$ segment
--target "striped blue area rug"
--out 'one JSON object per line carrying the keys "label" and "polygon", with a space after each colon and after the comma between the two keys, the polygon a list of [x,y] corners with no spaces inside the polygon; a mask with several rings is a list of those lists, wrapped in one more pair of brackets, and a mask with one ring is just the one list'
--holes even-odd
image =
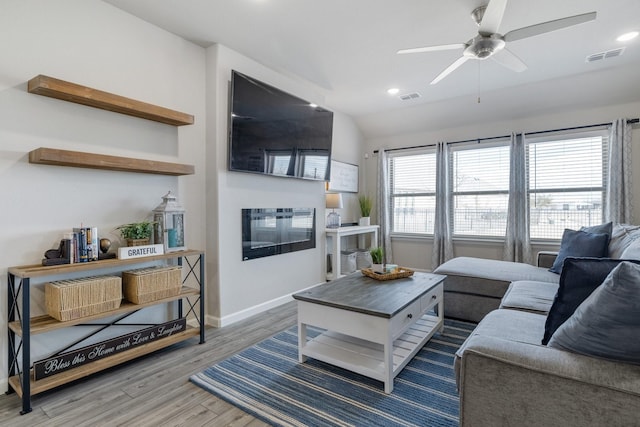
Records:
{"label": "striped blue area rug", "polygon": [[[395,379],[393,393],[384,394],[383,383],[310,358],[303,365],[298,362],[297,327],[286,330],[190,377],[193,383],[214,394],[269,424],[279,426],[458,426],[459,402],[454,379],[453,362],[454,353],[474,328],[474,324],[445,319],[444,334],[437,333],[420,351]],[[308,329],[308,337],[316,336],[320,331]]]}

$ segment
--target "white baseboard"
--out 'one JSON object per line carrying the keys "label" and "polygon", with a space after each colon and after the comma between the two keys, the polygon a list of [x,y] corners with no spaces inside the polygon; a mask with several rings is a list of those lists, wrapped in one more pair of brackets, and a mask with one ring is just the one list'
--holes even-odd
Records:
{"label": "white baseboard", "polygon": [[293,294],[309,289],[318,285],[316,284],[303,289],[298,290],[294,292],[254,306],[222,317],[223,318],[207,315],[205,318],[206,324],[217,328],[226,326],[248,318],[252,316],[263,312],[291,301]]}
{"label": "white baseboard", "polygon": [[8,390],[8,379],[6,378],[0,378],[0,390],[2,393],[6,393]]}

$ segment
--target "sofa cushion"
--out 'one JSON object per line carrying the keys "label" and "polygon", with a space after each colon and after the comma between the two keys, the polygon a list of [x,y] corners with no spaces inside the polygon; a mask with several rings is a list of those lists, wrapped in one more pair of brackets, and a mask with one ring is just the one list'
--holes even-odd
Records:
{"label": "sofa cushion", "polygon": [[622,258],[622,254],[629,245],[640,238],[640,226],[627,224],[616,224],[613,228],[608,250],[609,250],[608,257],[613,258]]}
{"label": "sofa cushion", "polygon": [[552,306],[555,296],[558,290],[558,284],[545,282],[531,281],[516,281],[511,283],[507,291],[500,304],[500,308],[520,310],[536,312],[543,314],[547,314]]}
{"label": "sofa cushion", "polygon": [[578,307],[573,315],[554,333],[549,342],[549,346],[582,354],[618,361],[640,364],[640,316],[640,265],[629,262],[622,262],[614,268],[601,285]]}
{"label": "sofa cushion", "polygon": [[608,275],[622,260],[606,258],[569,258],[565,259],[558,290],[546,320],[544,337],[542,343],[546,345],[553,334],[568,318],[572,316],[577,307],[600,285]]}
{"label": "sofa cushion", "polygon": [[483,336],[497,338],[502,340],[515,341],[530,344],[539,345],[541,339],[544,333],[545,317],[544,315],[522,311],[497,309],[491,312],[486,315],[455,354],[454,365],[456,376],[456,380],[459,386],[459,363],[467,344],[473,336]]}
{"label": "sofa cushion", "polygon": [[560,274],[563,268],[563,262],[568,257],[603,257],[607,256],[610,235],[605,233],[591,233],[586,231],[565,229],[563,233],[561,244],[558,255],[550,271],[556,273]]}
{"label": "sofa cushion", "polygon": [[[454,275],[473,278],[489,279],[489,280],[509,283],[513,281],[524,280],[543,281],[545,282],[558,283],[559,277],[545,269],[524,263],[519,263],[513,262],[470,257],[456,257],[444,263],[434,270],[435,274]],[[504,289],[502,293],[496,296],[502,297],[504,294]]]}

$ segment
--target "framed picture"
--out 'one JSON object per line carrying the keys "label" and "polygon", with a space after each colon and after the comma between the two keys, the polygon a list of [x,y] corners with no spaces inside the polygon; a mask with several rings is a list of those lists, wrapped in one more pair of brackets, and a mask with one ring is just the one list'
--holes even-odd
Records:
{"label": "framed picture", "polygon": [[328,186],[328,191],[341,192],[351,192],[358,193],[359,174],[357,165],[331,160],[330,180]]}

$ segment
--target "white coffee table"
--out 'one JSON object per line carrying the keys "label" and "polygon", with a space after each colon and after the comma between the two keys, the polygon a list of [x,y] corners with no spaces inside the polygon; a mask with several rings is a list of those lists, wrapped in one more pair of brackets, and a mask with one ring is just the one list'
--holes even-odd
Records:
{"label": "white coffee table", "polygon": [[[299,359],[302,364],[310,357],[384,382],[384,392],[391,393],[393,389],[393,380],[412,358],[437,331],[442,331],[444,323],[443,314],[443,288],[442,283],[446,276],[416,272],[412,277],[387,281],[376,281],[357,272],[347,276],[293,295],[297,301],[299,341]],[[323,333],[311,340],[307,340],[307,325],[324,329]]]}

